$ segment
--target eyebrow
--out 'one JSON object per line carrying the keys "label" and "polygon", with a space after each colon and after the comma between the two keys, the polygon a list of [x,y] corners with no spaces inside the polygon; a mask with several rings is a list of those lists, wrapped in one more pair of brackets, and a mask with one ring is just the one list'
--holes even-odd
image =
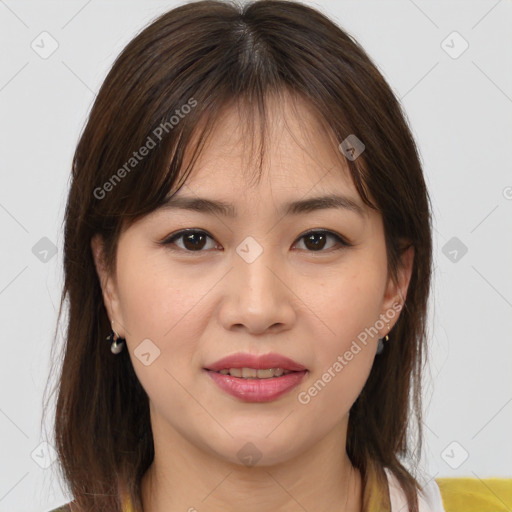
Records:
{"label": "eyebrow", "polygon": [[[362,217],[366,216],[364,209],[359,203],[348,197],[342,195],[330,194],[331,195],[318,196],[285,203],[282,207],[280,211],[283,215],[298,215],[324,209],[340,209],[350,211],[355,213]],[[181,209],[212,214],[218,214],[223,216],[232,218],[236,217],[236,210],[233,205],[223,201],[197,197],[179,196],[167,198],[160,208],[165,210],[170,209]]]}

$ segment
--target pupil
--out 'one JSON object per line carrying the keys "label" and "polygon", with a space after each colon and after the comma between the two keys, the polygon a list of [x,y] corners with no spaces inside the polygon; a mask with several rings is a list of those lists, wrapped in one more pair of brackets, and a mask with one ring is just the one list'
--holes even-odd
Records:
{"label": "pupil", "polygon": [[[184,243],[187,248],[196,249],[201,249],[204,245],[204,240],[205,238],[203,234],[199,233],[192,233],[184,236]],[[202,245],[201,242],[197,243],[194,243],[194,237],[201,238],[202,238]],[[188,243],[192,244],[188,247],[187,245]]]}
{"label": "pupil", "polygon": [[[305,243],[308,248],[318,249],[323,247],[325,243],[325,234],[321,233],[315,233],[311,234],[306,238]],[[317,237],[321,239],[320,241],[314,242],[315,237]],[[309,242],[313,242],[311,246],[308,245]]]}

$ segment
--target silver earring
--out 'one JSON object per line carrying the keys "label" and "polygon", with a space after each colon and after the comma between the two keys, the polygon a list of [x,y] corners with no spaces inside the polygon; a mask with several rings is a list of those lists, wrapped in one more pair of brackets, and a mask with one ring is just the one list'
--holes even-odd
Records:
{"label": "silver earring", "polygon": [[[385,345],[384,347],[384,342],[386,342],[389,340],[389,336],[387,335],[384,336],[386,337],[380,338],[378,340],[376,354],[379,355],[384,351]],[[390,329],[390,325],[388,322],[388,332]]]}
{"label": "silver earring", "polygon": [[125,339],[119,337],[117,333],[114,329],[114,323],[112,320],[112,332],[107,336],[106,340],[110,342],[111,344],[111,352],[116,355],[120,353],[123,350],[124,346]]}

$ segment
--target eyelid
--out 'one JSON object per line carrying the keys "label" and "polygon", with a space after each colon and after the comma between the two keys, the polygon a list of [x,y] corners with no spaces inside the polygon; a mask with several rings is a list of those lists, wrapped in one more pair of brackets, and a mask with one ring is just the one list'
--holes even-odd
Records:
{"label": "eyelid", "polygon": [[[294,245],[303,238],[311,234],[316,234],[318,233],[325,234],[332,237],[343,247],[351,247],[355,244],[350,243],[345,237],[331,230],[320,228],[313,228],[299,235],[294,243]],[[203,229],[197,228],[186,228],[170,234],[158,243],[159,245],[168,246],[172,245],[174,241],[189,233],[197,233],[206,235],[209,238],[215,241],[215,238]],[[177,247],[179,248],[170,248],[173,250],[193,254],[197,253],[198,254],[208,252],[203,250],[194,251],[190,251]],[[327,253],[333,250],[340,250],[335,248],[331,248],[327,250],[311,251],[305,251],[313,254],[320,253]]]}
{"label": "eyelid", "polygon": [[[174,241],[189,233],[197,233],[206,235],[209,238],[215,241],[214,237],[209,234],[208,232],[203,229],[197,228],[187,228],[176,231],[167,236],[161,241],[157,242],[159,245],[168,246],[172,245]],[[199,251],[188,251],[183,249],[179,248],[171,248],[169,249],[193,254],[194,253],[202,253],[207,252],[203,250]]]}
{"label": "eyelid", "polygon": [[[297,237],[297,241],[311,234],[324,233],[331,236],[337,240],[342,246],[351,247],[354,245],[341,235],[333,231],[327,229],[319,228],[313,228],[303,233]],[[307,251],[310,252],[327,252],[325,251]]]}

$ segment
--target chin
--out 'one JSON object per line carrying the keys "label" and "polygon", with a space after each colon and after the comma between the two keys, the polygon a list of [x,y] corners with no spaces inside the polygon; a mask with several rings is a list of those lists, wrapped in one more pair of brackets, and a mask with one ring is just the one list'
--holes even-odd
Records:
{"label": "chin", "polygon": [[213,450],[217,456],[227,462],[238,466],[255,467],[268,467],[278,465],[286,462],[296,456],[300,451],[298,446],[291,447],[289,439],[294,437],[286,434],[282,437],[277,435],[271,440],[272,435],[266,436],[272,429],[263,431],[261,434],[249,434],[245,436],[238,435],[228,440],[220,446],[210,446],[210,450]]}

